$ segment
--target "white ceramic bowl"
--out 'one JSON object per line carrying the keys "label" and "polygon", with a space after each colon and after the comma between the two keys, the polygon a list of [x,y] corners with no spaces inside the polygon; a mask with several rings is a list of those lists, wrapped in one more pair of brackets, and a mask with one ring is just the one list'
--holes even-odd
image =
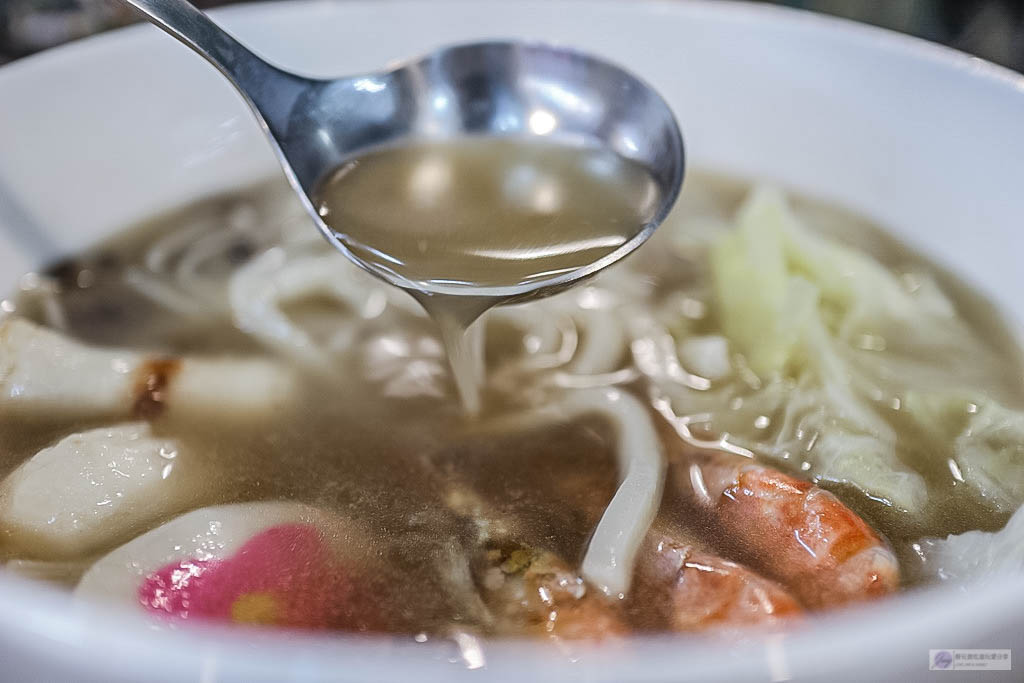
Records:
{"label": "white ceramic bowl", "polygon": [[[364,71],[445,43],[477,38],[520,37],[573,45],[618,61],[650,80],[668,99],[680,117],[692,165],[770,179],[861,211],[960,273],[1001,304],[1013,319],[1024,320],[1020,258],[1024,251],[1024,77],[951,50],[861,25],[763,6],[714,2],[329,2],[323,0],[240,7],[217,13],[218,20],[273,61],[320,76]],[[149,26],[86,40],[0,69],[0,291],[9,291],[19,274],[159,211],[278,173],[272,155],[242,103],[206,64]],[[518,643],[496,645],[485,652],[484,669],[498,680],[734,680],[739,679],[916,680],[927,676],[928,648],[1013,647],[1024,657],[1024,578],[966,592],[944,586],[904,595],[867,608],[826,616],[798,632],[729,646],[693,639],[656,639],[585,653],[575,662]],[[0,575],[0,677],[6,680],[173,681],[343,680],[480,677],[446,647],[395,642],[205,630],[159,631],[138,618],[71,603],[65,594]]]}

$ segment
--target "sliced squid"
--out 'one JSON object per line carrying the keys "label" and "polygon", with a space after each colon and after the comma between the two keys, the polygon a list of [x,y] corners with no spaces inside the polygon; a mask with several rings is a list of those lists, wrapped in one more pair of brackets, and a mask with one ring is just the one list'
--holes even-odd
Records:
{"label": "sliced squid", "polygon": [[190,512],[144,534],[101,558],[85,573],[74,592],[77,598],[95,600],[167,618],[317,629],[369,630],[379,627],[377,603],[382,597],[364,589],[371,574],[369,545],[356,524],[332,514],[297,503],[267,502],[208,507]]}
{"label": "sliced squid", "polygon": [[700,523],[713,530],[730,555],[788,587],[809,608],[824,608],[878,597],[895,591],[899,585],[899,567],[893,552],[862,519],[830,493],[810,483],[736,456],[716,454],[674,467],[673,482],[702,518]]}
{"label": "sliced squid", "polygon": [[108,419],[153,418],[163,414],[188,419],[258,418],[273,415],[290,402],[296,390],[296,379],[293,373],[280,365],[262,359],[214,359],[166,357],[131,351],[91,347],[23,319],[14,317],[0,322],[0,417],[79,419]]}
{"label": "sliced squid", "polygon": [[210,474],[210,466],[194,453],[184,452],[174,440],[154,436],[145,422],[96,429],[70,435],[26,461],[0,484],[0,531],[5,545],[25,557],[74,558],[100,551],[143,530],[151,523],[200,502],[204,490],[202,483]]}

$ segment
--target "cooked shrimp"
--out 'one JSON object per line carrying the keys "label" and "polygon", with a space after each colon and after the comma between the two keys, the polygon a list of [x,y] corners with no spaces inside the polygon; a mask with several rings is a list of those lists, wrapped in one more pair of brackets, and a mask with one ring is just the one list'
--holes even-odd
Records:
{"label": "cooked shrimp", "polygon": [[653,529],[645,541],[637,563],[631,605],[631,612],[656,610],[663,625],[670,630],[683,632],[771,625],[799,615],[802,611],[797,601],[785,588],[745,567],[717,556],[683,540],[677,533]]}
{"label": "cooked shrimp", "polygon": [[[472,521],[477,533],[475,557],[471,562],[474,579],[493,617],[493,626],[499,634],[547,634],[560,640],[605,638],[622,635],[632,630],[631,622],[650,625],[652,609],[664,628],[684,632],[773,624],[802,613],[799,603],[785,588],[749,569],[705,550],[695,541],[688,540],[682,531],[661,525],[647,534],[638,552],[632,587],[625,599],[607,596],[585,581],[579,572],[556,553],[519,542],[520,532],[518,521],[495,512],[469,487],[458,485],[451,487],[446,498],[450,509]],[[561,481],[557,487],[563,495],[571,496]]]}
{"label": "cooked shrimp", "polygon": [[899,568],[894,554],[864,521],[829,492],[776,470],[737,457],[718,454],[674,466],[674,485],[703,512],[703,522],[716,531],[731,556],[787,586],[808,607],[821,608],[873,598],[895,591],[899,583]]}

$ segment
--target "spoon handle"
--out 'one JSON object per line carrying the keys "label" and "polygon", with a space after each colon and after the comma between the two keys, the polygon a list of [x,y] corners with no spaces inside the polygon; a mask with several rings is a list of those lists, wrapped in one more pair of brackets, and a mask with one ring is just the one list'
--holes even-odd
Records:
{"label": "spoon handle", "polygon": [[275,134],[286,120],[296,95],[308,81],[271,65],[259,57],[211,20],[207,15],[185,0],[118,0],[123,4],[133,7],[149,21],[189,47],[221,71],[242,95],[261,120]]}

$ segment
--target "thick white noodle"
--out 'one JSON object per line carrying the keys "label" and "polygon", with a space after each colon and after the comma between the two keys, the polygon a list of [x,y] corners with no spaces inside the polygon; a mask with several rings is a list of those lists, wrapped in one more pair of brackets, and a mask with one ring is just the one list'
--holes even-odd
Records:
{"label": "thick white noodle", "polygon": [[577,325],[582,331],[582,339],[568,369],[577,374],[588,375],[609,373],[617,369],[625,353],[627,346],[626,331],[613,311],[602,309],[580,309],[572,315]]}
{"label": "thick white noodle", "polygon": [[611,373],[619,369],[628,347],[626,332],[614,311],[609,308],[586,308],[578,305],[576,300],[562,295],[551,299],[496,309],[489,315],[508,322],[521,331],[528,344],[527,351],[533,356],[525,363],[536,369],[562,367],[568,372],[580,375],[597,375]]}
{"label": "thick white noodle", "polygon": [[621,483],[595,530],[582,563],[582,575],[610,595],[623,595],[629,588],[636,555],[660,504],[666,466],[662,446],[646,408],[631,395],[614,389],[570,392],[569,405],[581,413],[589,411],[598,412],[613,424],[617,432],[617,452]]}
{"label": "thick white noodle", "polygon": [[[338,319],[338,334],[348,339],[354,338],[357,327],[368,306],[379,308],[379,298],[372,294],[378,288],[339,253],[329,252],[314,255],[291,257],[286,249],[279,247],[269,250],[240,268],[231,278],[229,285],[229,300],[235,322],[239,328],[257,338],[268,347],[312,369],[322,370],[330,366],[330,351],[318,343],[282,310],[283,303],[319,294],[332,297],[357,312],[357,316]],[[415,314],[422,314],[412,299],[397,293],[387,298],[388,302]],[[332,346],[343,347],[348,345],[338,343],[337,334]]]}
{"label": "thick white noodle", "polygon": [[559,367],[569,362],[576,350],[577,340],[576,330],[571,318],[551,311],[543,307],[543,302],[529,302],[531,303],[500,307],[490,310],[483,321],[500,320],[511,325],[521,332],[529,358],[522,363],[536,369]]}
{"label": "thick white noodle", "polygon": [[189,245],[200,239],[214,228],[208,221],[200,221],[186,227],[168,232],[147,249],[144,259],[146,268],[153,273],[171,275],[170,265],[175,256],[188,249]]}
{"label": "thick white noodle", "polygon": [[181,253],[173,273],[175,281],[186,287],[191,287],[199,280],[205,279],[199,272],[203,265],[215,257],[224,255],[233,243],[239,239],[240,235],[237,231],[225,228],[203,236]]}
{"label": "thick white noodle", "polygon": [[648,316],[633,315],[629,321],[632,354],[638,369],[653,382],[669,391],[677,387],[681,387],[689,390],[706,391],[712,387],[710,379],[688,372],[679,360],[675,338],[665,328]]}
{"label": "thick white noodle", "polygon": [[183,317],[200,318],[213,316],[209,306],[204,305],[205,302],[181,291],[158,276],[154,276],[142,268],[134,267],[129,267],[124,272],[122,280],[125,284],[158,305]]}
{"label": "thick white noodle", "polygon": [[585,579],[610,595],[624,595],[629,589],[636,555],[660,504],[666,468],[662,445],[648,412],[641,402],[628,393],[612,388],[570,390],[543,407],[496,421],[493,425],[503,429],[533,429],[554,423],[562,423],[588,415],[597,415],[607,420],[616,432],[616,447],[620,484],[596,528],[582,562],[581,573]]}

